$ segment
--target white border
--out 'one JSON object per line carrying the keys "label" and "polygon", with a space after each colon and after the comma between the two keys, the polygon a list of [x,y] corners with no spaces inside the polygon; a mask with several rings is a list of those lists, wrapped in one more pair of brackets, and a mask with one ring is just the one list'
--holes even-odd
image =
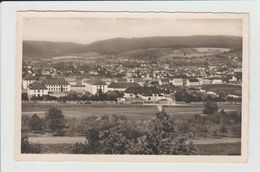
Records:
{"label": "white border", "polygon": [[[35,12],[27,11],[25,12],[17,12],[17,32],[16,36],[17,40],[17,48],[16,53],[17,57],[16,64],[16,85],[16,100],[15,139],[16,147],[15,151],[16,155],[15,159],[19,161],[57,161],[55,162],[63,161],[108,162],[157,162],[170,162],[174,163],[179,162],[193,162],[214,163],[247,162],[247,148],[248,130],[247,126],[248,120],[248,73],[249,43],[249,18],[248,14],[220,13],[168,13],[162,12],[158,13],[154,12],[145,12],[141,13],[133,12],[71,12]],[[103,18],[103,17],[112,18],[120,17],[125,18],[156,18],[179,19],[238,19],[242,21],[243,52],[243,72],[242,95],[242,122],[241,151],[241,155],[235,156],[225,155],[227,156],[213,155],[208,156],[206,155],[156,155],[90,155],[88,154],[84,155],[62,154],[57,155],[49,154],[20,154],[21,141],[21,89],[20,85],[21,81],[22,65],[22,52],[23,22],[25,17],[46,17],[69,18],[80,17]]]}
{"label": "white border", "polygon": [[[260,127],[259,123],[260,119],[258,106],[260,82],[258,80],[257,74],[260,73],[260,51],[259,47],[260,43],[260,36],[259,32],[260,28],[259,22],[260,10],[259,12],[260,3],[257,1],[249,1],[209,2],[204,1],[200,2],[101,2],[49,2],[34,3],[33,2],[21,3],[8,2],[2,3],[1,14],[1,86],[1,167],[3,171],[18,171],[22,172],[33,171],[41,172],[52,171],[61,171],[65,172],[74,170],[81,171],[105,171],[117,171],[121,170],[128,171],[155,171],[159,170],[170,171],[174,170],[191,171],[228,171],[233,170],[237,172],[246,171],[257,171],[259,166],[260,152],[260,142],[259,135]],[[191,164],[155,164],[147,163],[137,164],[115,163],[76,163],[72,162],[60,163],[19,163],[14,161],[13,146],[14,121],[15,83],[15,36],[16,30],[15,26],[17,10],[33,10],[65,10],[69,9],[76,10],[109,11],[116,11],[124,10],[133,11],[166,11],[205,12],[222,12],[226,11],[233,12],[246,12],[250,13],[250,30],[251,34],[250,43],[251,47],[250,54],[249,75],[250,82],[249,113],[249,160],[247,165],[237,164],[210,164],[205,165]]]}

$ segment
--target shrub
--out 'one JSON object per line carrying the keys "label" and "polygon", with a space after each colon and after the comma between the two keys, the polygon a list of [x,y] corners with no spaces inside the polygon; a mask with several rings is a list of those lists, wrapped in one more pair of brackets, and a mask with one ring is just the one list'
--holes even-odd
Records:
{"label": "shrub", "polygon": [[44,132],[45,124],[44,126],[44,121],[36,114],[34,114],[29,120],[29,124],[28,124],[31,130],[32,131],[40,133],[43,133]]}
{"label": "shrub", "polygon": [[39,144],[37,144],[29,143],[28,138],[29,137],[25,134],[22,134],[21,143],[21,153],[41,153],[41,148]]}
{"label": "shrub", "polygon": [[65,121],[64,116],[61,110],[55,107],[50,107],[48,110],[45,118],[47,127],[51,132],[59,133],[63,133],[63,129],[65,128]]}
{"label": "shrub", "polygon": [[217,104],[211,101],[207,101],[205,104],[203,112],[205,114],[212,114],[218,111],[218,107]]}
{"label": "shrub", "polygon": [[88,130],[87,139],[85,144],[75,144],[73,147],[73,153],[104,154],[183,154],[188,155],[193,154],[197,154],[198,150],[196,146],[189,141],[190,135],[186,134],[180,134],[175,124],[175,121],[172,115],[168,115],[164,110],[161,112],[156,113],[156,118],[151,121],[146,131],[142,133],[133,128],[130,127],[120,120],[105,126],[103,125],[102,127],[98,124]]}

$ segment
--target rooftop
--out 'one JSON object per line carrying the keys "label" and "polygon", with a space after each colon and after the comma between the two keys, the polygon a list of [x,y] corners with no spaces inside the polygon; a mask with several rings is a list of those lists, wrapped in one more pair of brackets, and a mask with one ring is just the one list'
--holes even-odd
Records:
{"label": "rooftop", "polygon": [[69,85],[69,83],[63,78],[50,78],[43,80],[43,82],[42,83],[46,85]]}
{"label": "rooftop", "polygon": [[189,80],[188,78],[189,82],[198,82],[200,81],[196,78],[190,78]]}
{"label": "rooftop", "polygon": [[35,90],[47,90],[47,89],[44,84],[43,84],[39,82],[34,82],[28,86],[30,88],[28,89]]}
{"label": "rooftop", "polygon": [[109,88],[125,88],[136,87],[140,86],[136,83],[132,83],[122,82],[115,82],[111,83],[108,87]]}
{"label": "rooftop", "polygon": [[92,85],[106,85],[106,83],[98,79],[90,79],[85,82]]}

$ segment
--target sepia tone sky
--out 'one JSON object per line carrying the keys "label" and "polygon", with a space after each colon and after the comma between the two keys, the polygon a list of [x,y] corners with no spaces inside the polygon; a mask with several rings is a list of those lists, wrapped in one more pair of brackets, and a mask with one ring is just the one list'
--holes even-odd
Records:
{"label": "sepia tone sky", "polygon": [[26,40],[51,41],[66,42],[72,42],[86,44],[96,41],[101,40],[121,37],[126,38],[160,36],[179,36],[202,35],[227,35],[242,36],[242,24],[241,20],[235,19],[164,19],[120,18],[53,18],[35,17],[33,18],[25,18],[23,25],[23,39]]}

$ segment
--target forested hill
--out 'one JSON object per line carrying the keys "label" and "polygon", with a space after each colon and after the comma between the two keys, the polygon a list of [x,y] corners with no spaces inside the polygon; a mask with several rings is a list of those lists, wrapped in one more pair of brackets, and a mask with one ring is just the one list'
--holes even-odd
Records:
{"label": "forested hill", "polygon": [[115,54],[137,49],[156,48],[181,48],[204,47],[212,47],[223,48],[238,49],[242,49],[242,38],[234,36],[180,36],[176,37],[155,37],[133,38],[117,38],[99,41],[94,42],[86,45],[73,43],[63,42],[55,42],[33,41],[23,41],[23,57],[26,59],[36,59],[47,58],[55,56],[77,54],[89,52],[96,52],[100,54]]}

